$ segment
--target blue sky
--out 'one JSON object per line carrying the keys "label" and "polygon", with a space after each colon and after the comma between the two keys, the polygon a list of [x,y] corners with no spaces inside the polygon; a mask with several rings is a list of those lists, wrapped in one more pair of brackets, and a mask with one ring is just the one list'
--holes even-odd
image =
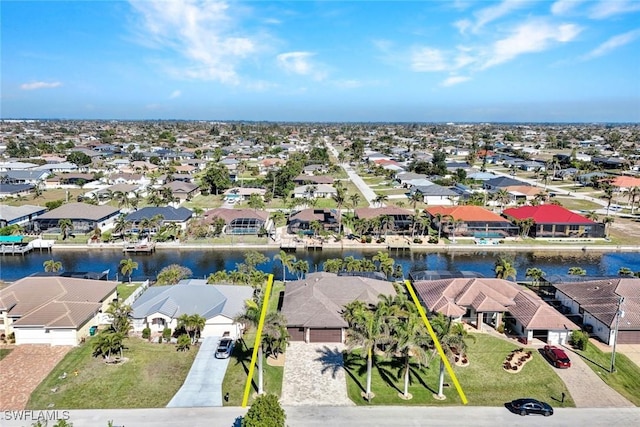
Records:
{"label": "blue sky", "polygon": [[640,122],[640,0],[478,1],[262,1],[161,1],[41,1],[3,1],[1,13],[1,118],[168,119],[303,121],[503,122],[516,121],[553,122]]}

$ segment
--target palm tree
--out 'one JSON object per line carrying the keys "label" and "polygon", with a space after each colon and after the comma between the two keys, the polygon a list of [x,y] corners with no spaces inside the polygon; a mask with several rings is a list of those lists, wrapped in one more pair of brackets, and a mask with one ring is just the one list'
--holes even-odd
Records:
{"label": "palm tree", "polygon": [[634,274],[632,270],[627,267],[622,267],[618,270],[618,274],[619,276],[628,277],[632,277]]}
{"label": "palm tree", "polygon": [[423,202],[424,198],[423,194],[417,191],[415,191],[409,198],[409,200],[414,210],[416,209],[417,205],[417,203]]}
{"label": "palm tree", "polygon": [[284,352],[289,342],[289,335],[287,331],[287,322],[285,317],[279,312],[268,312],[265,318],[265,321],[263,326],[261,344],[264,350],[264,354],[268,357],[273,357],[277,358],[279,354]]}
{"label": "palm tree", "polygon": [[63,269],[62,268],[62,264],[60,261],[56,261],[52,259],[49,259],[51,260],[44,261],[43,265],[45,273],[46,272],[58,272]]}
{"label": "palm tree", "polygon": [[395,261],[393,258],[391,258],[387,252],[378,251],[376,255],[373,257],[373,261],[379,263],[379,270],[385,274],[387,278],[392,274]]}
{"label": "palm tree", "polygon": [[374,198],[373,202],[379,206],[381,208],[388,199],[388,195],[384,194],[379,194]]}
{"label": "palm tree", "polygon": [[123,341],[125,337],[122,333],[106,330],[97,335],[96,340],[92,343],[93,349],[93,357],[102,356],[109,362],[111,355],[119,350],[122,358]]}
{"label": "palm tree", "polygon": [[361,197],[359,193],[354,193],[349,196],[349,200],[351,204],[353,211],[357,207],[360,201]]}
{"label": "palm tree", "polygon": [[73,223],[71,219],[60,219],[58,222],[58,226],[60,230],[63,240],[66,240],[73,231],[74,227]]}
{"label": "palm tree", "polygon": [[453,218],[453,220],[451,224],[452,240],[453,244],[454,243],[456,242],[455,233],[456,229],[461,225],[465,223],[464,220],[460,219],[457,219]]}
{"label": "palm tree", "polygon": [[[470,338],[475,342],[475,337],[466,331],[463,324],[459,322],[452,322],[450,318],[446,317],[441,313],[431,319],[431,324],[445,354],[448,358],[452,358],[455,352],[462,357],[465,355],[467,347],[466,339]],[[444,377],[444,360],[440,359],[440,369],[438,395],[439,398],[445,398],[443,393]]]}
{"label": "palm tree", "polygon": [[131,275],[135,269],[136,271],[138,267],[138,263],[134,261],[130,258],[127,259],[122,259],[119,264],[120,268],[120,272],[125,276],[129,276],[129,281],[131,284]]}
{"label": "palm tree", "polygon": [[540,282],[540,281],[546,274],[544,271],[539,268],[528,268],[526,271],[525,277],[530,278],[531,278],[533,287],[534,286],[538,286]]}
{"label": "palm tree", "polygon": [[306,273],[308,273],[309,269],[309,265],[308,261],[304,260],[297,260],[292,264],[293,269],[296,274],[298,280],[299,280],[303,279]]}
{"label": "palm tree", "polygon": [[584,216],[588,219],[592,221],[597,222],[599,218],[598,214],[594,211],[590,211]]}
{"label": "palm tree", "polygon": [[516,269],[514,268],[509,260],[501,256],[494,264],[494,271],[497,278],[507,280],[511,276],[515,281],[517,273]]}
{"label": "palm tree", "polygon": [[636,205],[636,201],[640,195],[640,187],[635,186],[629,189],[624,192],[624,195],[629,199],[629,203],[631,208],[631,215],[634,215],[635,205]]}
{"label": "palm tree", "polygon": [[338,221],[338,234],[342,233],[342,213],[341,211],[342,207],[346,201],[346,192],[343,187],[336,188],[337,192],[332,195],[332,197],[336,204],[337,209]]}
{"label": "palm tree", "polygon": [[130,222],[126,220],[126,216],[124,215],[119,215],[114,222],[114,233],[120,236],[121,237],[123,237],[126,232],[130,227]]}
{"label": "palm tree", "polygon": [[371,390],[371,379],[373,360],[373,351],[378,345],[388,341],[388,334],[386,328],[386,321],[383,309],[378,309],[367,306],[364,302],[356,300],[346,305],[342,316],[349,325],[347,332],[345,343],[350,350],[359,348],[362,356],[367,358],[367,368],[366,391],[364,396],[369,402],[374,396]]}
{"label": "palm tree", "polygon": [[569,268],[568,273],[570,275],[574,275],[583,276],[587,274],[586,270],[580,267],[575,266]]}
{"label": "palm tree", "polygon": [[509,192],[505,189],[499,189],[494,195],[495,199],[499,204],[502,212],[504,209],[505,205],[506,205],[511,202],[511,196]]}
{"label": "palm tree", "polygon": [[605,226],[605,230],[606,230],[605,234],[607,238],[609,238],[611,225],[614,221],[614,217],[607,215],[602,221]]}
{"label": "palm tree", "polygon": [[130,305],[124,303],[119,299],[111,302],[105,312],[105,313],[110,315],[112,319],[111,323],[111,327],[114,331],[127,336],[131,327],[131,322],[130,317],[132,313],[132,309]]}
{"label": "palm tree", "polygon": [[528,236],[532,226],[536,223],[535,222],[533,218],[526,218],[524,219],[515,221],[518,226],[519,226],[520,230],[520,234],[523,239],[527,237]]}
{"label": "palm tree", "polygon": [[293,264],[296,260],[295,255],[287,253],[283,250],[280,250],[279,254],[274,256],[274,260],[280,260],[282,266],[283,282],[286,286],[286,272],[292,270]]}

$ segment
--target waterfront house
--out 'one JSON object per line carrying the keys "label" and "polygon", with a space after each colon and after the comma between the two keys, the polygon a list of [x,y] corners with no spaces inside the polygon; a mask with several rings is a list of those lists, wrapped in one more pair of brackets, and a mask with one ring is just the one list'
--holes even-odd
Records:
{"label": "waterfront house", "polygon": [[12,225],[19,225],[29,231],[33,228],[33,222],[36,217],[45,213],[47,209],[41,206],[27,205],[18,206],[0,205],[0,227],[4,227]]}
{"label": "waterfront house", "polygon": [[184,314],[189,315],[198,314],[205,318],[205,326],[200,334],[201,338],[227,335],[233,339],[240,338],[245,326],[234,321],[235,317],[243,313],[244,309],[244,302],[252,298],[253,294],[253,288],[246,286],[222,285],[207,284],[205,279],[188,279],[180,281],[177,285],[163,286],[153,286],[146,289],[132,305],[132,324],[134,331],[141,332],[145,327],[149,327],[153,333],[162,333],[165,327],[174,330],[178,327],[178,318]]}
{"label": "waterfront house", "polygon": [[617,344],[640,344],[640,278],[630,277],[615,277],[606,279],[584,280],[551,283],[555,288],[555,297],[570,314],[581,318],[585,330],[596,336],[606,344],[611,345],[616,341],[615,333],[616,315],[619,311],[621,315],[618,327]]}
{"label": "waterfront house", "polygon": [[35,221],[39,230],[43,232],[52,233],[57,233],[60,231],[58,225],[59,221],[63,219],[68,219],[72,221],[74,232],[85,233],[89,232],[97,227],[103,230],[111,228],[115,219],[121,211],[119,209],[106,205],[99,206],[83,203],[66,203],[57,208],[38,216]]}
{"label": "waterfront house", "polygon": [[229,235],[248,234],[258,234],[263,230],[267,230],[269,214],[267,211],[251,209],[237,209],[218,208],[206,211],[204,214],[204,218],[207,223],[212,224],[216,218],[224,219],[225,225],[222,232]]}
{"label": "waterfront house", "polygon": [[513,237],[518,235],[519,228],[503,217],[491,211],[479,206],[469,205],[463,205],[461,206],[431,206],[426,208],[425,211],[430,217],[433,227],[437,229],[441,228],[441,231],[448,236],[481,238],[498,238]]}
{"label": "waterfront house", "polygon": [[569,341],[571,332],[580,328],[544,301],[532,291],[523,286],[506,280],[493,278],[448,278],[437,280],[419,280],[414,283],[416,293],[429,311],[435,313],[440,313],[457,321],[463,321],[472,325],[481,330],[484,325],[496,328],[504,323],[505,330],[527,342],[536,339],[552,344],[565,344]]}
{"label": "waterfront house", "polygon": [[0,335],[8,335],[13,332],[17,345],[32,344],[67,345],[74,346],[79,344],[83,338],[88,337],[91,326],[98,326],[103,312],[108,308],[110,302],[117,297],[116,291],[118,283],[113,281],[96,280],[58,276],[31,276],[19,280],[0,290]]}
{"label": "waterfront house", "polygon": [[312,208],[301,210],[290,216],[288,224],[288,232],[292,234],[296,234],[300,232],[304,234],[313,234],[312,223],[317,222],[320,224],[325,231],[338,232],[339,225],[338,218],[338,214],[335,210],[327,209],[319,209]]}
{"label": "waterfront house", "polygon": [[175,180],[170,182],[163,185],[162,188],[166,188],[170,190],[173,196],[179,200],[179,203],[190,200],[194,197],[200,194],[199,186],[195,184],[189,182],[185,182],[180,180]]}
{"label": "waterfront house", "polygon": [[354,214],[355,218],[360,219],[371,220],[383,217],[389,217],[392,219],[389,223],[390,227],[386,232],[390,234],[404,234],[410,232],[413,221],[413,211],[392,206],[374,208],[368,207],[355,209]]}
{"label": "waterfront house", "polygon": [[307,274],[306,279],[287,282],[284,293],[281,312],[287,320],[287,329],[291,341],[318,342],[344,342],[348,325],[342,316],[345,305],[356,300],[369,304],[377,304],[379,300],[379,295],[395,296],[396,292],[391,282],[369,278],[352,276],[340,276],[332,273],[321,272]]}
{"label": "waterfront house", "polygon": [[183,207],[176,208],[172,207],[154,207],[148,206],[133,212],[126,216],[126,221],[131,222],[134,229],[138,227],[143,220],[150,220],[153,218],[161,218],[158,228],[167,223],[174,223],[184,230],[189,220],[193,215],[192,211]]}
{"label": "waterfront house", "polygon": [[529,236],[535,238],[600,238],[605,237],[605,228],[604,224],[595,222],[581,215],[575,213],[561,206],[549,204],[550,205],[527,206],[505,209],[502,214],[511,221],[520,221],[528,219],[533,220],[533,225],[530,229]]}

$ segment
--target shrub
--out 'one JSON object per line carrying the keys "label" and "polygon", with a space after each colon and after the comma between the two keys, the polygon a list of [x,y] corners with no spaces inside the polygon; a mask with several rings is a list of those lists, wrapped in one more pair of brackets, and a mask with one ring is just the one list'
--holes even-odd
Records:
{"label": "shrub", "polygon": [[277,396],[273,394],[267,394],[258,397],[251,406],[242,420],[241,427],[284,427],[285,425],[286,415],[278,400]]}
{"label": "shrub", "polygon": [[176,350],[179,351],[186,351],[190,349],[191,342],[191,338],[186,334],[183,334],[178,337]]}
{"label": "shrub", "polygon": [[428,243],[432,244],[436,244],[439,243],[439,240],[437,236],[430,236],[428,242]]}
{"label": "shrub", "polygon": [[413,241],[413,243],[420,244],[424,243],[422,242],[424,241],[420,238],[414,238]]}
{"label": "shrub", "polygon": [[586,350],[589,339],[589,335],[582,331],[577,330],[579,331],[573,331],[571,335],[571,344],[575,347],[580,350]]}
{"label": "shrub", "polygon": [[145,327],[142,332],[142,338],[147,339],[149,339],[151,334],[151,331],[149,327]]}
{"label": "shrub", "polygon": [[504,333],[505,329],[505,327],[504,323],[501,323],[496,329],[497,332],[500,333]]}
{"label": "shrub", "polygon": [[163,328],[162,337],[163,338],[165,342],[169,342],[171,338],[171,329],[167,327]]}
{"label": "shrub", "polygon": [[364,238],[366,239],[366,243],[371,243],[372,241],[372,237],[369,235],[368,235]]}

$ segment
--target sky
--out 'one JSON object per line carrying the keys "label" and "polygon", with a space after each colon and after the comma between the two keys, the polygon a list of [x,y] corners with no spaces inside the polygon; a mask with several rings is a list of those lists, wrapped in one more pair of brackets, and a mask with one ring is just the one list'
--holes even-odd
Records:
{"label": "sky", "polygon": [[149,119],[364,122],[640,122],[640,0],[370,1],[225,1],[170,0],[126,1],[1,1],[1,118],[98,119],[140,120]]}

